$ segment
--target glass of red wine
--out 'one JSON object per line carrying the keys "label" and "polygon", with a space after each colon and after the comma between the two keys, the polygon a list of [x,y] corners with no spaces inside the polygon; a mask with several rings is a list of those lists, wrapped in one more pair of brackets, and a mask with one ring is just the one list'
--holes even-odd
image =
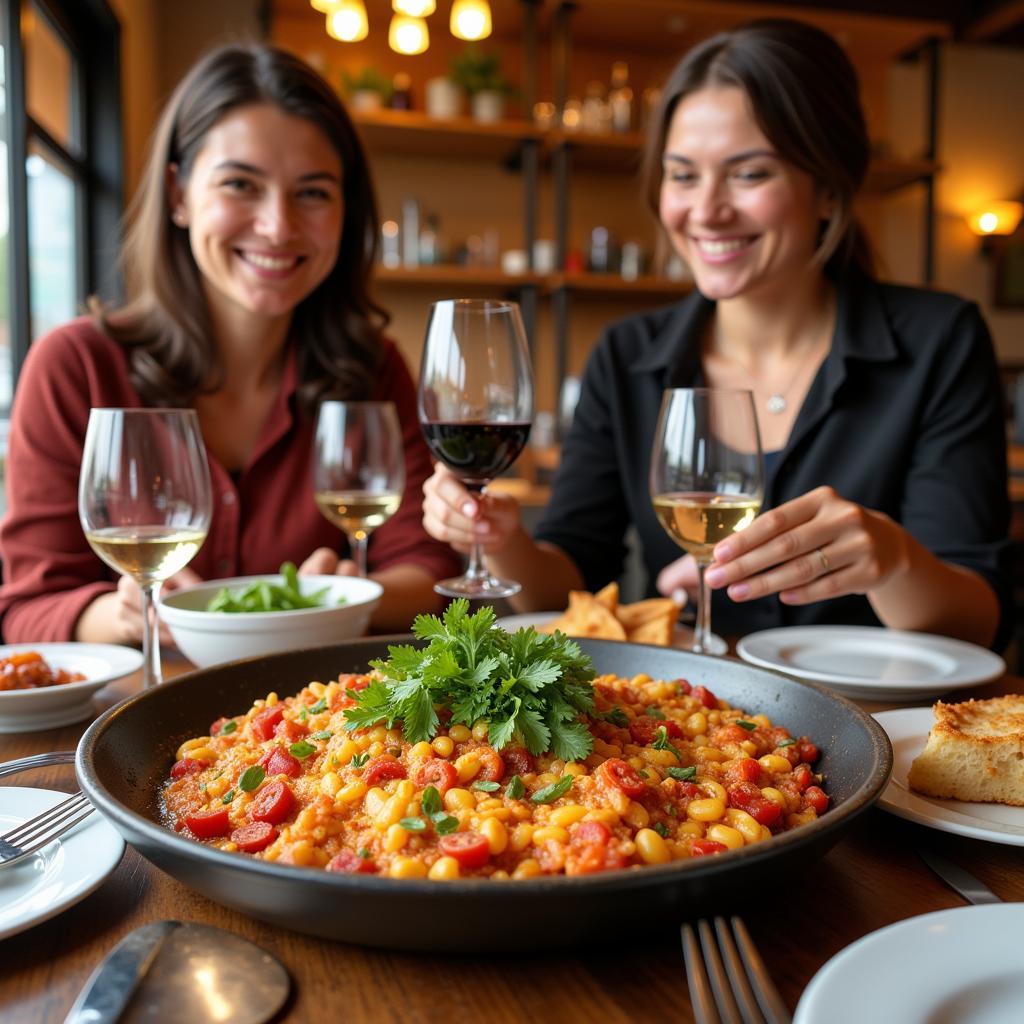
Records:
{"label": "glass of red wine", "polygon": [[[525,332],[518,304],[506,301],[457,299],[434,302],[428,322],[418,392],[419,420],[432,455],[445,464],[477,498],[482,495],[486,484],[508,470],[522,451],[531,430],[534,400],[533,379]],[[465,575],[436,583],[435,591],[450,596],[490,599],[512,596],[522,588],[518,582],[497,579],[485,569],[479,544],[473,545]]]}

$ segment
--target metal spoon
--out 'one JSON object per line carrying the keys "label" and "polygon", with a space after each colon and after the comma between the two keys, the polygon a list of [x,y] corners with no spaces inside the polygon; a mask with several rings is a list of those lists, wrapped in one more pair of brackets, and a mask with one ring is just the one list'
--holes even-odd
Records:
{"label": "metal spoon", "polygon": [[108,955],[87,982],[63,1024],[144,1024],[215,1020],[222,1024],[261,1024],[275,1015],[287,999],[291,979],[278,960],[255,944],[221,928],[170,920],[146,925],[131,932]]}

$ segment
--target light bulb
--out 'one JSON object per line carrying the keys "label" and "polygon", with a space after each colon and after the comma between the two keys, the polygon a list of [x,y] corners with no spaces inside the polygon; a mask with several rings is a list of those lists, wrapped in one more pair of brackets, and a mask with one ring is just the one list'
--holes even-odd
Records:
{"label": "light bulb", "polygon": [[426,22],[421,18],[396,14],[392,17],[389,28],[388,39],[389,46],[395,51],[407,55],[412,55],[424,52],[429,47],[429,34]]}
{"label": "light bulb", "polygon": [[341,0],[310,0],[310,4],[313,9],[319,12],[327,14],[334,8],[338,6]]}
{"label": "light bulb", "polygon": [[393,0],[392,4],[393,10],[397,13],[417,18],[424,18],[434,13],[436,9],[436,0]]}
{"label": "light bulb", "polygon": [[490,7],[487,0],[455,0],[451,8],[450,25],[451,33],[458,38],[470,41],[480,40],[490,35],[492,30],[492,20]]}
{"label": "light bulb", "polygon": [[343,42],[356,42],[366,38],[368,31],[367,13],[362,0],[340,0],[326,16],[326,30],[329,36]]}
{"label": "light bulb", "polygon": [[1024,212],[1024,205],[1017,201],[993,201],[967,217],[969,225],[976,234],[983,235],[1010,235],[1015,232]]}

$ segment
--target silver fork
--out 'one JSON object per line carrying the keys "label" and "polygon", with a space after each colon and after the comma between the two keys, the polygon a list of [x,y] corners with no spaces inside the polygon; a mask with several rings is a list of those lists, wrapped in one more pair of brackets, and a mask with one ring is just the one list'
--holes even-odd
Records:
{"label": "silver fork", "polygon": [[682,941],[689,990],[697,1024],[789,1024],[791,1017],[769,976],[742,920],[734,916],[729,921],[719,916],[710,921],[701,918],[694,926],[688,923],[682,926]]}

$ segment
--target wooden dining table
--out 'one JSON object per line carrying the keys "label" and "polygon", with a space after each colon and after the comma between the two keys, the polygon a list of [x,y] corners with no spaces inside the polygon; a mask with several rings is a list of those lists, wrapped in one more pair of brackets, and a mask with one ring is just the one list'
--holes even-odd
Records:
{"label": "wooden dining table", "polygon": [[[293,981],[290,999],[275,1020],[300,1022],[337,1021],[349,1024],[436,1022],[474,1024],[676,1022],[693,1021],[677,929],[652,921],[651,928],[626,932],[610,927],[581,947],[494,955],[434,955],[365,948],[315,938],[254,920],[196,893],[154,866],[128,845],[118,866],[95,892],[61,914],[0,942],[0,1021],[4,1024],[51,1024],[62,1021],[91,972],[123,937],[138,926],[168,918],[215,925],[257,942],[281,961]],[[899,819],[875,807],[861,816],[825,856],[743,906],[740,911],[785,1002],[792,1012],[815,973],[840,950],[873,931],[916,915],[965,904],[923,864],[915,851],[928,846],[972,872],[1006,901],[1024,900],[1021,848],[950,835]],[[74,749],[89,722],[44,731],[0,736],[0,762],[38,753]],[[72,766],[42,769],[7,777],[0,784],[66,790],[75,786]],[[134,675],[109,686],[97,696],[97,712],[138,690],[141,681]],[[949,699],[1024,691],[1024,679],[1009,676]],[[441,917],[405,923],[419,932],[445,928]],[[871,712],[891,705],[861,705]],[[188,668],[179,662],[167,675]]]}

